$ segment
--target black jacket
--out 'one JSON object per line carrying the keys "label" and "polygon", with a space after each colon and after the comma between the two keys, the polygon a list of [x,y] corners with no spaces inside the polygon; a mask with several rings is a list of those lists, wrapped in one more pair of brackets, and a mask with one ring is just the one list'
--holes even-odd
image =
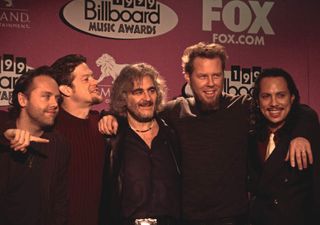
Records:
{"label": "black jacket", "polygon": [[[15,152],[9,147],[9,144],[3,135],[3,131],[9,128],[15,128],[15,120],[5,120],[6,116],[5,112],[0,112],[1,123],[0,132],[0,225],[8,225],[9,221],[16,221],[12,223],[19,223],[23,217],[26,210],[24,207],[26,201],[23,196],[17,203],[11,201],[17,198],[13,187],[20,189],[29,175],[26,175],[30,165],[24,156],[30,155],[34,169],[39,170],[39,176],[33,180],[31,185],[41,185],[39,189],[40,193],[30,196],[30,193],[22,193],[26,199],[37,197],[40,199],[40,210],[34,212],[39,219],[37,224],[32,223],[29,221],[24,221],[23,224],[32,225],[63,225],[67,223],[67,209],[68,204],[67,197],[67,178],[68,166],[70,155],[69,149],[64,139],[54,131],[47,131],[40,137],[49,139],[51,143],[30,143],[27,153]],[[37,209],[32,208],[33,204],[29,204],[32,211]],[[15,177],[11,174],[17,174],[20,177]]]}
{"label": "black jacket", "polygon": [[[119,126],[119,130],[116,136],[107,136],[107,157],[105,169],[104,174],[104,180],[101,207],[100,216],[100,220],[99,224],[107,224],[114,225],[121,224],[121,219],[123,219],[121,215],[121,210],[122,184],[123,183],[122,178],[120,174],[122,163],[123,156],[123,152],[121,147],[126,131],[129,127],[126,118],[118,118]],[[157,121],[159,125],[159,128],[163,130],[167,139],[172,158],[176,168],[177,174],[181,174],[180,170],[180,166],[179,145],[174,131],[166,124],[164,120],[157,118]],[[178,195],[178,200],[180,197]],[[179,203],[180,206],[180,199]]]}
{"label": "black jacket", "polygon": [[[320,161],[319,156],[319,143],[320,135],[319,123],[315,117],[313,127],[310,127],[308,134],[305,136],[311,143],[314,159],[314,164],[307,169],[301,171],[296,168],[292,168],[289,162],[284,161],[289,148],[290,141],[292,138],[292,130],[295,126],[295,122],[298,118],[293,121],[287,122],[282,128],[277,131],[279,140],[274,151],[263,165],[260,162],[259,153],[257,143],[260,138],[261,130],[251,136],[249,148],[249,189],[251,193],[250,210],[251,225],[305,225],[320,224],[319,213],[319,206],[320,202],[319,195],[320,191],[319,180],[319,165]],[[300,111],[299,116],[304,112]],[[304,110],[302,107],[300,110]]]}

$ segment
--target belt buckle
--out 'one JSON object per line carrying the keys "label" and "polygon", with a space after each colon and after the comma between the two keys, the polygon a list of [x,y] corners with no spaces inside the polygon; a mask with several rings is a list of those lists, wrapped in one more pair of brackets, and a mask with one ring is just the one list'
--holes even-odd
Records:
{"label": "belt buckle", "polygon": [[135,225],[157,225],[157,219],[153,218],[146,218],[142,219],[135,219]]}

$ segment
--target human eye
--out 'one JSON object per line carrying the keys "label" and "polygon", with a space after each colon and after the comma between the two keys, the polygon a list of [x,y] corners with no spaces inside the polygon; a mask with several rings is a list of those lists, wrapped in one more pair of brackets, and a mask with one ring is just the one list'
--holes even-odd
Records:
{"label": "human eye", "polygon": [[94,74],[92,74],[88,76],[88,80],[94,80],[95,79],[93,75]]}
{"label": "human eye", "polygon": [[207,75],[203,74],[199,74],[198,76],[200,80],[204,80],[207,79]]}
{"label": "human eye", "polygon": [[286,97],[286,93],[280,92],[282,93],[278,93],[277,96],[279,98],[285,98]]}
{"label": "human eye", "polygon": [[149,89],[149,93],[153,94],[156,93],[156,89],[157,88],[153,87]]}
{"label": "human eye", "polygon": [[136,89],[132,91],[132,95],[141,95],[143,92],[143,90],[141,89]]}
{"label": "human eye", "polygon": [[50,99],[51,95],[48,93],[43,93],[41,96],[43,99],[48,100]]}
{"label": "human eye", "polygon": [[262,99],[267,99],[269,96],[269,94],[261,94],[260,97]]}
{"label": "human eye", "polygon": [[86,82],[89,81],[89,76],[85,76],[81,79]]}

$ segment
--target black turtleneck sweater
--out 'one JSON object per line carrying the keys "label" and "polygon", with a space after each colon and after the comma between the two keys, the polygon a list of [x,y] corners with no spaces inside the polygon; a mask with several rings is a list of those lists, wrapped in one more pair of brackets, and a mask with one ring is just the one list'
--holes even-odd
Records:
{"label": "black turtleneck sweater", "polygon": [[181,164],[182,176],[182,215],[184,220],[213,220],[224,217],[230,217],[240,215],[246,213],[247,209],[246,178],[246,163],[247,137],[249,129],[249,102],[245,96],[235,96],[223,95],[220,100],[220,104],[219,109],[208,112],[202,112],[197,108],[194,98],[179,98],[169,103],[165,111],[161,114],[171,126],[175,129],[180,139],[182,160]]}

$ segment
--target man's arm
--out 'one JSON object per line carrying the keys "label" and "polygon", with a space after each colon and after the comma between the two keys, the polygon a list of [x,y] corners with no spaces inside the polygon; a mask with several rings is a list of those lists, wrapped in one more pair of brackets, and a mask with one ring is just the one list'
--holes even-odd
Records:
{"label": "man's arm", "polygon": [[110,114],[109,115],[105,115],[99,120],[98,125],[99,132],[103,134],[110,135],[115,135],[117,134],[118,126],[118,122],[116,117]]}
{"label": "man's arm", "polygon": [[11,148],[15,151],[27,152],[27,148],[30,144],[30,142],[47,143],[49,143],[49,140],[31,135],[30,134],[29,132],[24,130],[18,129],[7,129],[3,134],[6,139],[10,142],[10,148]]}
{"label": "man's arm", "polygon": [[301,105],[299,113],[295,126],[292,131],[292,138],[287,156],[285,160],[289,160],[290,158],[290,163],[292,167],[298,166],[299,170],[301,170],[308,167],[308,162],[313,165],[313,156],[310,141],[312,130],[314,130],[314,125],[319,123],[319,120],[317,114],[313,109],[306,105]]}
{"label": "man's arm", "polygon": [[[124,118],[122,117],[118,117],[111,113],[106,111],[102,111],[101,114],[101,118],[98,123],[98,128],[100,133],[108,135],[116,135],[119,127],[119,120],[121,120]],[[170,101],[166,104],[165,104],[163,109],[159,112],[159,116],[167,121],[170,121],[170,112],[172,111],[175,104],[175,103],[174,99],[173,101]]]}
{"label": "man's arm", "polygon": [[307,114],[303,115],[309,115],[309,118],[305,118],[305,119],[310,120],[306,125],[307,127],[308,128],[304,130],[306,138],[311,141],[310,142],[313,156],[313,164],[311,168],[313,175],[312,189],[313,193],[312,202],[312,211],[311,218],[308,218],[311,225],[312,224],[319,224],[320,218],[319,220],[320,210],[320,124],[319,122],[317,113],[310,108],[303,106],[302,110],[306,110]]}

